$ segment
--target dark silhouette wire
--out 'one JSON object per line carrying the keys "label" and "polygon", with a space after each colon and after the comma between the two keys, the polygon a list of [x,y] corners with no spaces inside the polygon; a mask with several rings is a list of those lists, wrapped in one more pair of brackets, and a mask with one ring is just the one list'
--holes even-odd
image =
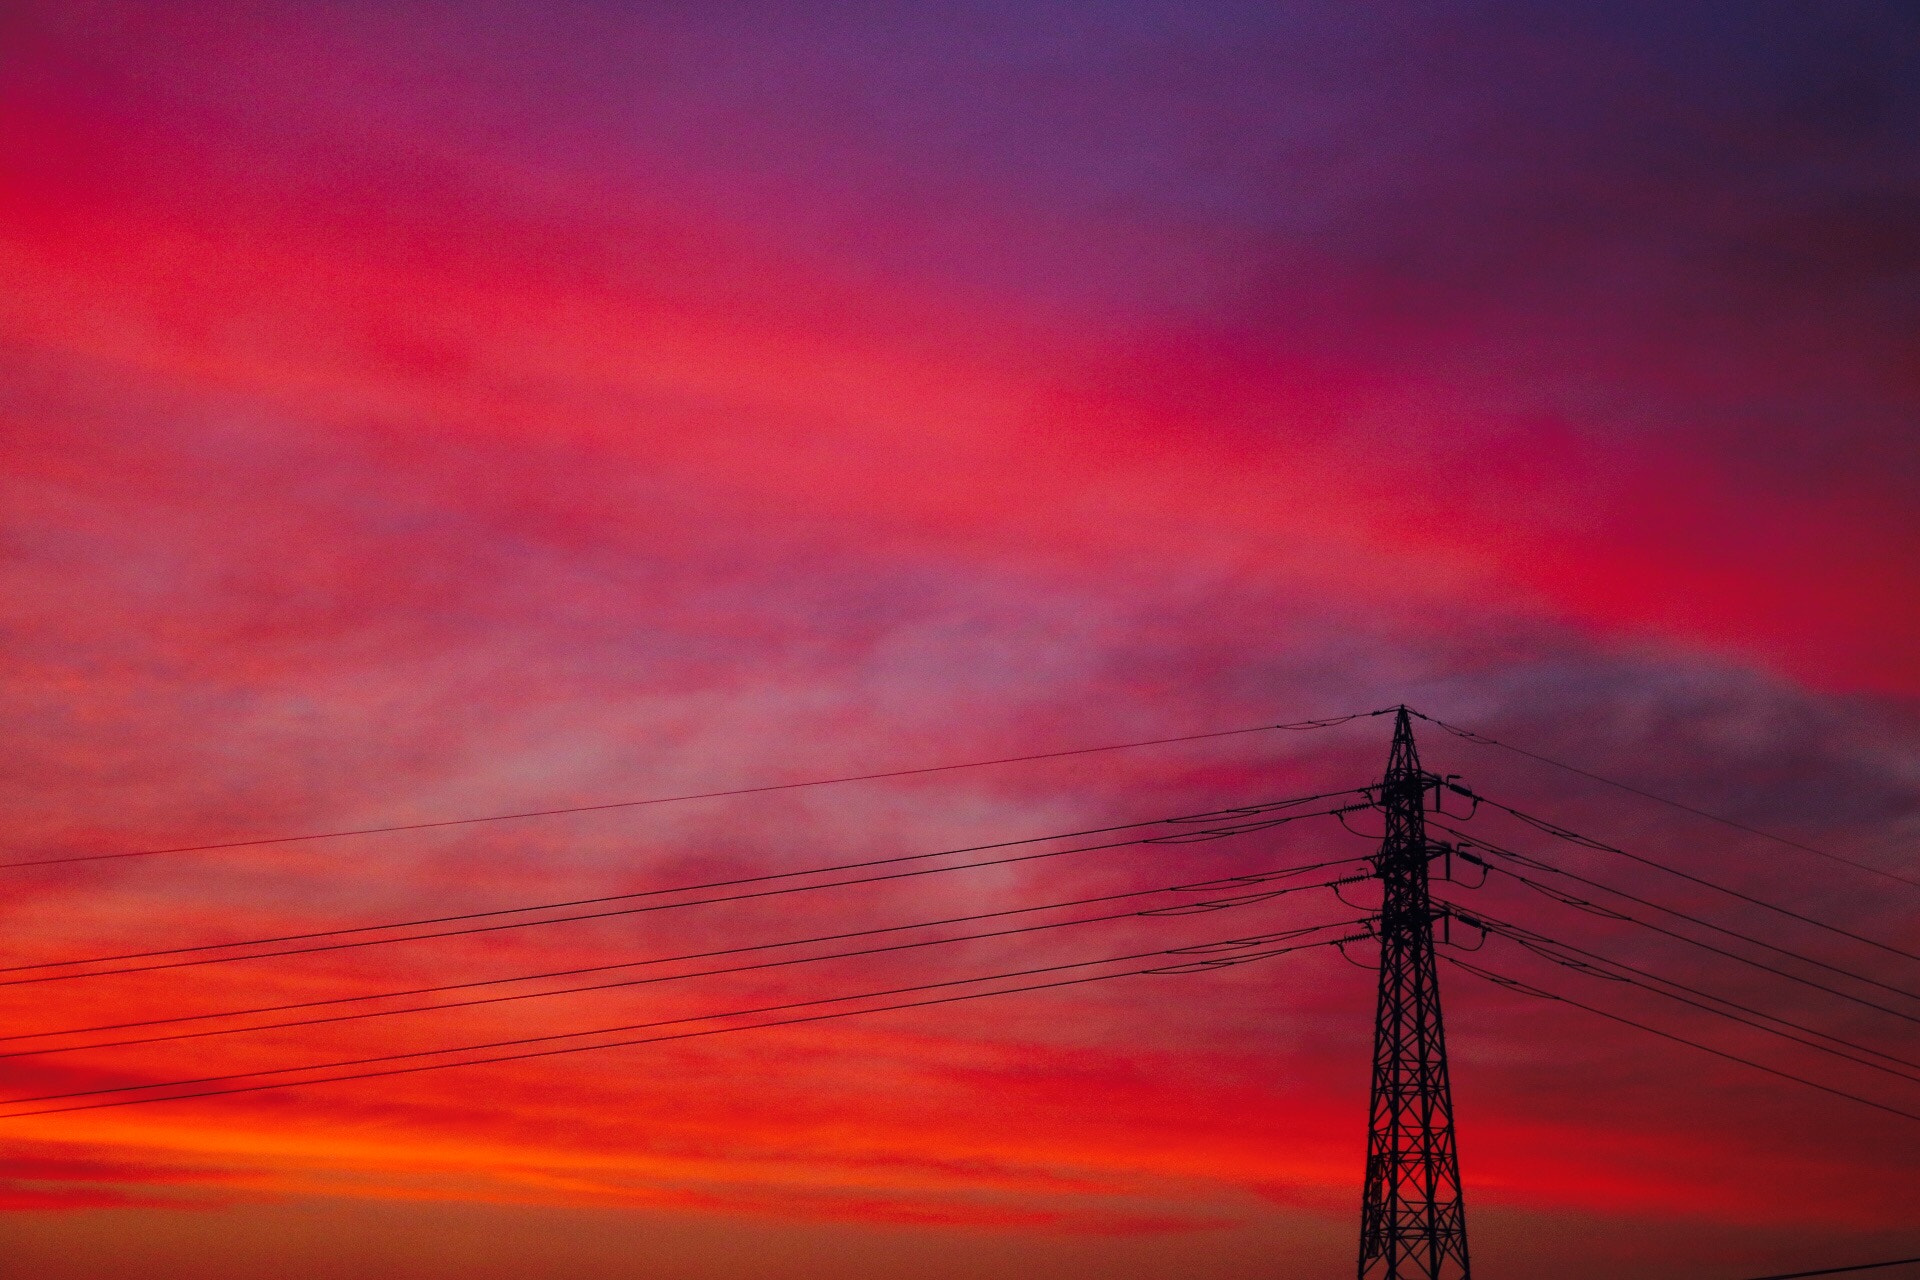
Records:
{"label": "dark silhouette wire", "polygon": [[1920,880],[1758,828],[1547,756],[1438,719],[1410,709],[1411,714],[1469,742],[1495,747],[1743,832],[1878,876],[1920,888]]}
{"label": "dark silhouette wire", "polygon": [[1642,1030],[1660,1037],[1831,1095],[1920,1123],[1920,1113],[1911,1112],[1743,1057],[1578,1001],[1559,993],[1546,991],[1450,955],[1442,955],[1442,959],[1484,980],[1524,995],[1552,1002],[1559,1002],[1609,1020]]}
{"label": "dark silhouette wire", "polygon": [[278,845],[604,811],[888,779],[1125,750],[1265,732],[1331,727],[1367,716],[1385,714],[1385,710],[1282,724],[1273,724],[1006,757],[658,797],[446,819],[128,851],[0,862],[0,870]]}
{"label": "dark silhouette wire", "polygon": [[[1154,907],[1004,929],[688,972],[402,1008],[363,1011],[253,1025],[208,1029],[111,1041],[0,1052],[0,1059],[43,1056],[349,1022],[619,989],[898,952],[1131,919],[1149,919],[1238,908],[1313,889],[1330,887],[1335,881],[1321,881],[1163,907]],[[1175,885],[877,928],[647,959],[574,971],[582,974],[698,960],[988,920],[1181,891],[1191,886]],[[458,985],[469,988],[533,980],[548,974]],[[358,1002],[396,997],[394,992],[348,998]],[[191,1020],[236,1016],[232,1014],[206,1014]],[[42,1036],[85,1032],[38,1033]],[[1274,877],[1296,873],[1289,868]]]}
{"label": "dark silhouette wire", "polygon": [[[1235,939],[902,987],[599,1029],[268,1070],[2,1100],[0,1106],[91,1097],[149,1089],[178,1088],[283,1074],[377,1064],[458,1052],[472,1052],[735,1017],[742,1017],[996,981],[1002,981],[1146,959],[1180,958],[1224,947],[1243,949],[1236,957],[1211,956],[1204,962],[1207,969],[1252,962],[1340,941],[1336,939],[1252,949],[1340,925],[1336,922],[1257,938]],[[1187,965],[1158,965],[1070,979],[802,1016],[740,1026],[713,1028],[597,1044],[532,1050],[448,1063],[431,1063],[308,1079],[214,1089],[150,1098],[119,1099],[0,1114],[0,1120],[74,1111],[110,1108],[409,1074],[686,1039],[952,1003],[1133,976],[1194,971]]]}
{"label": "dark silhouette wire", "polygon": [[[584,914],[333,943],[235,955],[207,956],[198,953],[293,940],[321,938],[601,902],[662,896],[707,888],[760,883],[846,869],[857,869],[1064,839],[1077,835],[1160,825],[1173,820],[1164,819],[1075,833],[1027,838],[976,846],[740,878],[704,886],[664,888],[570,903],[508,908],[457,916],[310,932],[281,939],[232,941],[115,956],[33,963],[0,972],[20,972],[159,956],[196,954],[199,958],[123,967],[0,979],[0,988],[346,950],[624,916],[696,906],[782,896],[818,890],[908,879],[954,871],[1027,862],[1079,853],[1158,843],[1162,838],[1152,836],[1010,857],[680,901],[627,907]],[[1233,824],[1206,832],[1179,832],[1170,839],[1182,844],[1205,838],[1222,839],[1324,814],[1314,811]],[[1309,797],[1272,806],[1287,807],[1321,797]]]}

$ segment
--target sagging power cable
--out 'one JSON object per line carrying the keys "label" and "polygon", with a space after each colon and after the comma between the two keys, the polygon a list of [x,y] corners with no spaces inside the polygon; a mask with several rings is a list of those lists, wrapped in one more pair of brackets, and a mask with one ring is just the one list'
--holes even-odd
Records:
{"label": "sagging power cable", "polygon": [[[1601,917],[1630,924],[1872,1010],[1912,1022],[1920,1022],[1920,1015],[1887,1005],[1740,954],[1636,916],[1610,908],[1603,908],[1502,866],[1488,863],[1489,869],[1543,894],[1552,900]],[[1640,897],[1473,837],[1472,846],[1500,857],[1511,857],[1526,865],[1563,876],[1699,926],[1807,964],[1911,998],[1919,998],[1912,992],[1717,924],[1700,917]]]}
{"label": "sagging power cable", "polygon": [[[1239,908],[1314,889],[1332,887],[1341,881],[1330,880],[1251,891],[1242,886],[1230,896],[1025,926],[694,971],[408,1007],[360,1011],[250,1025],[206,1029],[104,1041],[0,1052],[0,1059],[47,1056],[360,1021],[620,989],[892,953],[1132,919],[1168,917]],[[834,934],[640,960],[573,972],[602,972],[718,958],[929,928],[944,927],[1034,913],[1186,891],[1198,886],[1183,884]],[[531,979],[509,978],[430,989],[502,985]],[[165,1021],[209,1020],[234,1014],[207,1014]],[[365,1001],[393,998],[391,992],[343,999]],[[1291,868],[1270,873],[1269,880],[1296,875],[1301,869]],[[36,1038],[88,1032],[38,1033]]]}
{"label": "sagging power cable", "polygon": [[[1353,922],[1335,922],[1263,936],[1177,947],[875,991],[588,1030],[257,1071],[0,1100],[0,1107],[55,1101],[65,1105],[0,1113],[0,1120],[193,1099],[403,1075],[726,1034],[1078,985],[1130,976],[1192,972],[1185,959],[1200,952],[1208,970],[1262,960],[1343,941],[1358,940],[1363,934],[1304,943],[1289,941],[1310,933],[1350,926]],[[1157,963],[1129,970],[847,1010],[832,1011],[739,1026],[708,1028],[601,1043],[527,1050],[520,1046],[772,1013],[1050,974],[1134,961],[1175,959],[1172,966]],[[295,1081],[276,1081],[203,1090],[195,1086],[372,1065],[380,1068]],[[454,1053],[484,1052],[511,1047],[515,1052],[453,1062],[388,1067],[381,1064]],[[80,1101],[115,1094],[170,1088],[195,1090],[154,1097]],[[1239,955],[1204,954],[1224,948],[1238,949]]]}
{"label": "sagging power cable", "polygon": [[296,834],[258,837],[190,845],[0,862],[0,870],[160,856],[321,841],[360,836],[381,835],[734,797],[1038,761],[1274,731],[1302,731],[1336,726],[1361,718],[1389,713],[1389,709],[1280,724],[1272,724],[964,762],[630,800]]}
{"label": "sagging power cable", "polygon": [[[1670,865],[1659,860],[1635,853],[1573,831],[1553,822],[1483,796],[1476,796],[1481,802],[1499,810],[1551,836],[1586,848],[1618,855],[1668,874],[1803,923],[1907,959],[1920,962],[1920,954],[1856,932]],[[1464,794],[1475,795],[1465,787],[1454,787]]]}
{"label": "sagging power cable", "polygon": [[1464,740],[1481,745],[1492,746],[1751,835],[1827,859],[1873,875],[1920,888],[1920,879],[1866,863],[1732,819],[1544,755],[1438,719],[1408,708],[1410,714]]}
{"label": "sagging power cable", "polygon": [[1561,1003],[1607,1019],[1822,1092],[1920,1123],[1920,1113],[1912,1112],[1797,1075],[1579,1001],[1558,992],[1552,992],[1520,981],[1452,955],[1442,955],[1445,961],[1484,980],[1517,993],[1548,1001]]}
{"label": "sagging power cable", "polygon": [[[288,941],[328,938],[555,909],[561,907],[654,898],[714,888],[743,886],[1054,841],[1085,835],[1163,825],[1205,815],[1181,817],[952,849],[724,880],[702,885],[654,889],[565,903],[497,909],[454,916],[316,931],[274,939],[238,940],[112,956],[41,962],[0,971],[26,975],[0,979],[0,988],[347,950],[592,920],[884,882],[983,867],[1011,865],[1079,853],[1168,842],[1152,835],[1065,849],[693,899],[617,908],[573,915],[284,948],[210,957],[204,953]],[[1354,793],[1348,791],[1234,809],[1229,823],[1204,831],[1180,831],[1171,842],[1185,844],[1204,839],[1222,839],[1332,812],[1327,809],[1248,819],[1248,811],[1276,812],[1315,800]],[[51,973],[37,971],[169,956],[195,957],[110,968]]]}
{"label": "sagging power cable", "polygon": [[[1556,938],[1506,922],[1479,911],[1468,912],[1449,905],[1455,917],[1496,936],[1500,936],[1559,966],[1619,981],[1715,1015],[1913,1083],[1920,1083],[1920,1062],[1879,1050],[1761,1010]],[[1755,1018],[1790,1029],[1786,1031],[1762,1025]],[[1870,1062],[1860,1055],[1883,1059],[1883,1063]],[[1702,1002],[1722,1004],[1735,1013]],[[1806,1035],[1830,1042],[1820,1045]],[[1665,990],[1651,983],[1663,984],[1675,990]]]}

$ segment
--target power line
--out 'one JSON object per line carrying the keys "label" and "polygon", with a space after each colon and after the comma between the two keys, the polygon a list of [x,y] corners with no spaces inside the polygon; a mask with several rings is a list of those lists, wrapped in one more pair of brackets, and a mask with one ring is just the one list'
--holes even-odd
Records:
{"label": "power line", "polygon": [[[1602,908],[1594,914],[1632,924],[1763,971],[1909,1022],[1920,1023],[1920,1016],[1887,1006],[1774,967],[1627,914]],[[1506,870],[1506,875],[1564,904],[1584,909],[1580,900],[1552,893],[1536,882]]]}
{"label": "power line", "polygon": [[[200,1030],[85,1044],[0,1052],[0,1059],[43,1056],[367,1020],[657,984],[883,954],[1130,919],[1163,917],[1238,908],[1313,889],[1329,887],[1339,881],[1325,881],[1192,902],[1173,907],[1148,908],[1005,929],[682,973],[670,974],[550,990],[515,993],[433,1005],[364,1011],[254,1025]],[[1171,886],[844,933],[715,950],[600,967],[601,971],[683,962],[987,920],[1188,890],[1194,885]],[[1294,868],[1274,873],[1274,878],[1295,874]],[[496,985],[526,979],[504,979],[481,985]],[[377,995],[355,998],[365,1001],[390,997]],[[203,1019],[231,1015],[200,1015]]]}
{"label": "power line", "polygon": [[[1199,955],[1202,959],[1063,980],[788,1018],[741,1026],[713,1028],[597,1044],[531,1050],[455,1062],[420,1064],[304,1080],[237,1086],[150,1098],[119,1099],[0,1114],[0,1120],[191,1099],[402,1075],[695,1038],[959,1002],[1140,975],[1185,973],[1233,966],[1359,938],[1363,935],[1255,949],[1271,943],[1343,925],[1343,921],[1254,938],[1234,939],[884,990],[584,1031],[271,1070],[0,1100],[0,1106],[216,1083],[274,1075],[383,1063],[448,1053],[471,1052],[728,1018],[742,1017],[996,981],[1001,981],[1145,959],[1180,958]],[[1234,954],[1212,954],[1226,948]]]}
{"label": "power line", "polygon": [[1459,793],[1504,812],[1552,836],[1591,849],[1615,854],[1795,920],[1920,963],[1920,953],[1911,952],[1890,944],[1855,932],[1669,865],[1658,860],[1634,853],[1573,831],[1560,825],[1475,793],[1465,787],[1457,787]]}
{"label": "power line", "polygon": [[[45,974],[0,980],[0,987],[36,984],[267,959],[464,936],[780,896],[848,886],[895,881],[955,871],[1029,862],[1073,854],[1168,841],[1183,843],[1226,838],[1325,814],[1321,810],[1220,828],[1133,839],[957,864],[688,900],[628,907],[531,921],[517,921],[393,937],[368,938],[236,955],[212,956],[74,973]],[[1056,835],[850,864],[850,868],[898,863],[948,855],[1044,842],[1069,837]],[[153,954],[195,953],[256,944],[233,941]],[[734,883],[752,883],[820,873],[817,869],[746,878]],[[18,967],[22,969],[58,967],[103,961],[76,960]],[[403,926],[399,924],[342,929],[339,935]],[[688,890],[650,890],[633,896],[649,897]],[[1161,825],[1183,819],[1165,819],[1150,823],[1125,824],[1129,827]],[[319,931],[308,937],[338,936]]]}
{"label": "power line", "polygon": [[[1488,864],[1488,869],[1510,877],[1555,901],[1598,916],[1631,924],[1822,992],[1906,1021],[1920,1023],[1920,1016],[1891,1007],[1764,963],[1628,914],[1596,905],[1544,885],[1516,872]],[[1886,985],[1734,931],[1726,929],[1694,916],[1665,907],[1555,868],[1545,867],[1557,874],[1564,874],[1632,901],[1641,903],[1701,926],[1874,985]]]}
{"label": "power line", "polygon": [[[1514,879],[1553,900],[1593,914],[1635,923],[1697,945],[1705,944],[1576,897],[1505,868],[1486,863],[1467,851],[1476,848],[1545,872],[1579,882],[1615,896],[1795,960],[1910,999],[1920,1000],[1919,993],[1741,932],[1548,863],[1436,822],[1435,827],[1461,838],[1457,850],[1473,862]],[[1782,972],[1738,956],[1732,957],[1774,973]],[[1858,998],[1818,984],[1810,984],[1848,999]],[[1894,1013],[1883,1005],[1862,1001],[1868,1007]],[[1790,974],[1783,974],[1797,981],[1806,981]],[[1710,948],[1723,955],[1733,955]]]}
{"label": "power line", "polygon": [[1807,1280],[1812,1277],[1820,1277],[1899,1266],[1920,1264],[1920,1257],[1909,1258],[1830,1268],[1749,1278],[1749,1280]]}
{"label": "power line", "polygon": [[[438,925],[514,914],[597,905],[617,901],[733,887],[887,865],[1156,826],[1219,820],[1248,820],[1318,800],[1360,793],[1360,788],[1252,804],[1224,809],[928,852],[834,864],[588,898],[527,905],[238,940],[0,967],[0,973],[24,972],[310,940],[359,933]],[[1169,843],[1213,836],[1211,831],[1163,837]],[[1258,830],[1265,823],[1235,829]]]}
{"label": "power line", "polygon": [[[262,1015],[369,1002],[616,971],[644,965],[711,958],[720,955],[813,942],[837,941],[859,936],[941,924],[958,923],[987,916],[1070,906],[1159,892],[1249,890],[1271,881],[1362,860],[1351,857],[1301,865],[1274,871],[1243,874],[1207,881],[1100,898],[1014,909],[1010,911],[822,936],[815,938],[636,961],[605,964],[356,995],[323,998],[199,1014],[171,1016],[110,1024],[0,1035],[2,1043]],[[1164,914],[1175,914],[1178,909],[1167,908]]]}
{"label": "power line", "polygon": [[1911,1112],[1827,1085],[1678,1035],[1581,1002],[1561,994],[1544,990],[1483,968],[1452,955],[1445,955],[1444,959],[1484,980],[1518,993],[1549,1001],[1559,1002],[1605,1018],[1802,1085],[1900,1117],[1920,1123],[1920,1113]]}
{"label": "power line", "polygon": [[1879,876],[1920,888],[1920,880],[1878,867],[1752,826],[1584,769],[1409,709],[1410,713],[1456,736],[1477,744],[1493,746],[1629,793],[1755,836]]}
{"label": "power line", "polygon": [[989,759],[623,801],[327,831],[118,852],[0,862],[0,870],[311,842],[359,836],[379,835],[650,806],[698,800],[725,798],[1045,760],[1281,730],[1307,730],[1335,726],[1360,718],[1387,713],[1383,710],[1282,724],[1265,725]]}
{"label": "power line", "polygon": [[[1920,1083],[1920,1063],[1872,1048],[1754,1008],[1596,952],[1478,913],[1468,913],[1450,905],[1453,916],[1486,932],[1508,939],[1542,958],[1572,970],[1626,984],[1834,1056],[1915,1083]],[[1843,1047],[1839,1050],[1751,1021],[1757,1017]],[[1649,984],[1658,983],[1738,1011],[1734,1014]],[[1891,1067],[1868,1061],[1844,1050],[1848,1049],[1899,1065]],[[1622,972],[1604,973],[1588,960]]]}

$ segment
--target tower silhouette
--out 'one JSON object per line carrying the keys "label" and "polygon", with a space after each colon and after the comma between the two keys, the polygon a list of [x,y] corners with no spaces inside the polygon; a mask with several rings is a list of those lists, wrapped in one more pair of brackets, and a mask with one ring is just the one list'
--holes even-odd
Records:
{"label": "tower silhouette", "polygon": [[1434,913],[1429,892],[1429,863],[1438,847],[1429,843],[1425,830],[1426,796],[1444,786],[1443,780],[1421,769],[1407,708],[1399,708],[1389,761],[1378,795],[1386,830],[1374,867],[1384,889],[1379,917],[1380,963],[1368,1140],[1358,1268],[1359,1280],[1470,1280],[1470,1270],[1433,935]]}

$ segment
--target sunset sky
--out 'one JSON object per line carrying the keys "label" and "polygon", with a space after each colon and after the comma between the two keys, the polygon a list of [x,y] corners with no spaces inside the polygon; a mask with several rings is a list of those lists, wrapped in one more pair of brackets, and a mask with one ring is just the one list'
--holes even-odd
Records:
{"label": "sunset sky", "polygon": [[[1104,959],[1357,920],[1372,899],[1313,886],[1360,863],[1268,883],[1288,896],[728,975],[320,1025],[19,1057],[179,1028],[20,1037],[656,959],[1128,894],[1119,901],[831,944],[825,952],[1236,897],[1166,888],[1365,856],[1379,816],[1316,817],[1206,842],[1136,844],[861,885],[430,940],[59,981],[26,966],[595,898],[1091,830],[1365,786],[1386,763],[1388,718],[656,806],[131,858],[93,856],[621,802],[1291,723],[1406,704],[1433,716],[1903,878],[1880,876],[1417,724],[1428,767],[1578,832],[1860,935],[1854,939],[1480,809],[1475,835],[1710,923],[1632,912],[1856,996],[1843,999],[1496,878],[1437,891],[1486,913],[1912,1063],[1920,1052],[1920,404],[1920,15],[1902,3],[787,2],[23,3],[0,8],[0,863],[0,947],[0,1274],[43,1278],[641,1277],[651,1280],[1316,1280],[1354,1266],[1373,1016],[1368,944],[761,1031],[186,1101],[21,1117],[25,1098],[613,1027]],[[1920,1253],[1920,1124],[1442,967],[1471,1243],[1484,1278],[1706,1280]],[[1920,1114],[1920,1070],[1872,1071],[1491,940],[1469,962],[1900,1110]],[[1132,832],[907,863],[935,867],[1132,839]],[[1717,924],[1833,967],[1731,942]]]}

